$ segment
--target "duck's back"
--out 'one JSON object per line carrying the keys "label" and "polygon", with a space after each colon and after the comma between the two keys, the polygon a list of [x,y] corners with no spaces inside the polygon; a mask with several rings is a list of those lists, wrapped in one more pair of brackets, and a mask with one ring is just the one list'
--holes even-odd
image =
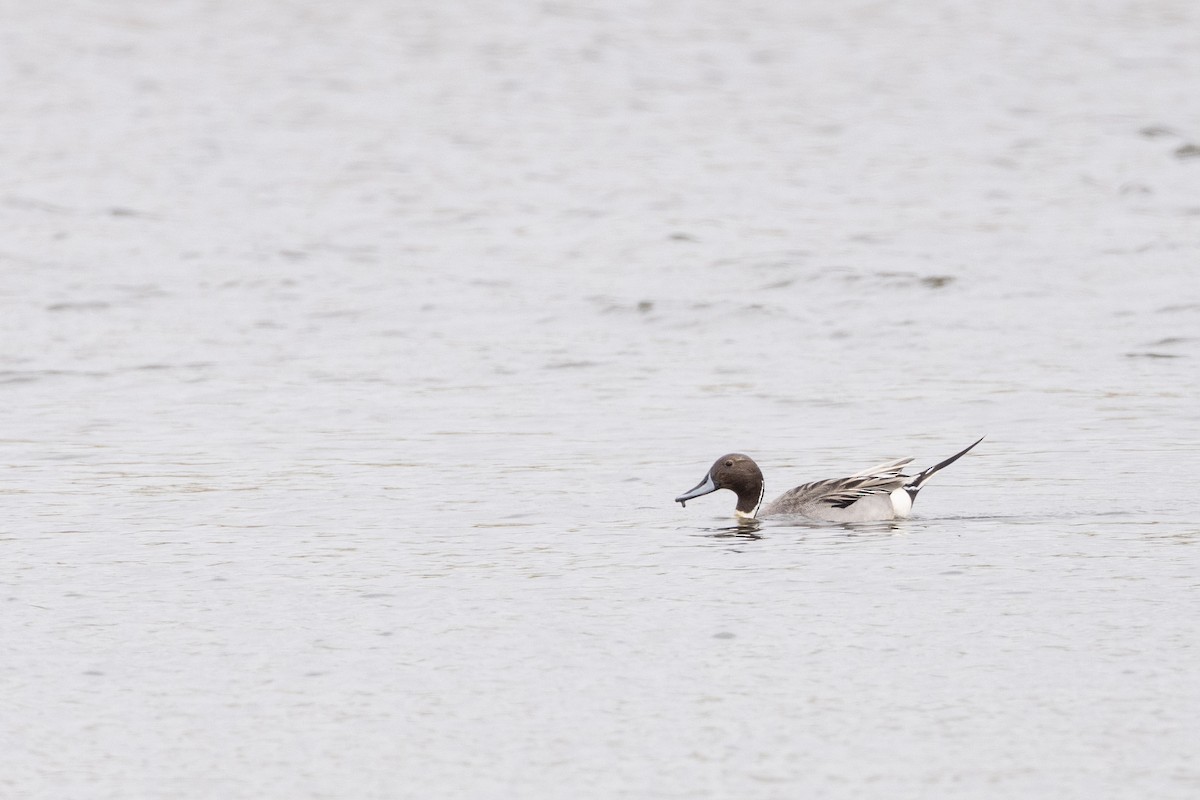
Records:
{"label": "duck's back", "polygon": [[[810,518],[834,522],[857,522],[890,520],[897,516],[897,504],[893,502],[892,493],[898,490],[902,493],[908,478],[901,471],[912,459],[902,459],[881,464],[848,477],[816,481],[793,488],[774,500],[761,512],[760,516],[802,515]],[[900,498],[902,506],[907,498]]]}

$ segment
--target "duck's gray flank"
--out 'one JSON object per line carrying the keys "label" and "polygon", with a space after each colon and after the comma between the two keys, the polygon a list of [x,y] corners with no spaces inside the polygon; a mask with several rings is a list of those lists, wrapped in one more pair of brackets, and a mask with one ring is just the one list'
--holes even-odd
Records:
{"label": "duck's gray flank", "polygon": [[765,507],[761,508],[766,483],[758,466],[750,457],[739,453],[728,454],[716,460],[704,478],[697,486],[675,499],[685,506],[687,500],[723,489],[729,489],[737,495],[735,515],[745,518],[791,515],[802,515],[821,520],[840,522],[887,520],[907,516],[918,493],[933,475],[958,460],[982,441],[982,438],[950,457],[910,477],[902,471],[913,459],[907,458],[883,463],[846,477],[815,481],[790,489]]}

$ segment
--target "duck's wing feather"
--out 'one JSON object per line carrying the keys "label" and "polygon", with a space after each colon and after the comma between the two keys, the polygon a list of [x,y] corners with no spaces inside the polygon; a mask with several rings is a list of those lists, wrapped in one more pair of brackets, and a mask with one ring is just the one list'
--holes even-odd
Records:
{"label": "duck's wing feather", "polygon": [[848,476],[852,478],[865,477],[900,476],[904,467],[912,462],[913,458],[904,458],[883,463]]}
{"label": "duck's wing feather", "polygon": [[772,502],[768,510],[773,513],[785,513],[802,512],[805,508],[823,507],[845,509],[865,497],[887,495],[906,484],[909,479],[901,470],[912,459],[901,459],[882,464],[846,477],[813,481],[791,489]]}
{"label": "duck's wing feather", "polygon": [[778,503],[785,503],[789,506],[799,508],[804,506],[821,505],[839,508],[846,508],[863,498],[873,495],[887,495],[904,484],[904,476],[855,476],[811,482],[792,489],[779,499]]}

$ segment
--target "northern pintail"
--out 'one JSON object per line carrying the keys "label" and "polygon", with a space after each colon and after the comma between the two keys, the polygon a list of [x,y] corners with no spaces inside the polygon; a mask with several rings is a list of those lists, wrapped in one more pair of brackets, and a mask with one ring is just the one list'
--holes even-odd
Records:
{"label": "northern pintail", "polygon": [[729,489],[737,495],[736,516],[746,519],[784,515],[801,515],[830,522],[855,522],[888,520],[908,516],[918,492],[934,474],[958,460],[982,441],[982,437],[970,446],[939,463],[911,477],[901,472],[913,459],[907,458],[884,463],[847,477],[814,481],[791,489],[760,510],[764,493],[764,480],[760,468],[750,457],[737,453],[728,454],[716,460],[703,480],[696,487],[674,499],[685,506],[688,500],[723,489]]}

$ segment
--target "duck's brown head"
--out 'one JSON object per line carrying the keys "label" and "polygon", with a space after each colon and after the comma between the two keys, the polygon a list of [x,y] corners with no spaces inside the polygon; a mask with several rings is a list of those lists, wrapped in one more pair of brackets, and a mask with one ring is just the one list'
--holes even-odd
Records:
{"label": "duck's brown head", "polygon": [[686,507],[686,501],[722,489],[728,489],[734,492],[738,498],[736,510],[740,516],[753,516],[761,502],[764,488],[764,483],[761,471],[753,459],[743,454],[733,453],[723,456],[715,461],[704,479],[696,487],[674,499]]}

